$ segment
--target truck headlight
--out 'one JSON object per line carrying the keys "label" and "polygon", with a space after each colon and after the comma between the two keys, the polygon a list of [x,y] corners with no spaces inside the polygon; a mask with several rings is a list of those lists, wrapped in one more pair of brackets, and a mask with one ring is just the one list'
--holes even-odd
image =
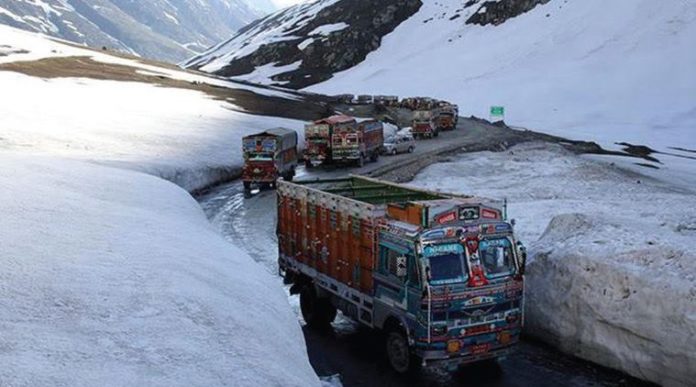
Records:
{"label": "truck headlight", "polygon": [[447,343],[447,351],[450,353],[455,353],[460,351],[461,347],[461,342],[458,340],[449,340]]}

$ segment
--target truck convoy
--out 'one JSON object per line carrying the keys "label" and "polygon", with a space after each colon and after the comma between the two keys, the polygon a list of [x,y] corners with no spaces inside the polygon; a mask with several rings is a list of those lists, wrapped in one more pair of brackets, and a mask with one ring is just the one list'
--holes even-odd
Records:
{"label": "truck convoy", "polygon": [[315,121],[305,126],[305,148],[304,153],[305,165],[309,168],[321,164],[328,164],[332,162],[331,143],[334,131],[341,130],[355,130],[357,127],[357,120],[353,117],[342,115],[335,115],[327,118]]}
{"label": "truck convoy", "polygon": [[302,316],[310,326],[326,326],[335,318],[337,309],[361,324],[384,332],[387,358],[397,372],[406,372],[421,365],[440,364],[452,368],[461,364],[505,356],[519,340],[523,317],[523,276],[526,257],[523,246],[516,240],[511,223],[506,220],[506,204],[494,200],[426,191],[359,176],[347,178],[299,183],[280,181],[277,192],[279,261],[280,273],[291,287],[291,293],[300,295]]}
{"label": "truck convoy", "polygon": [[255,185],[274,187],[279,176],[291,181],[294,176],[298,160],[297,147],[298,138],[297,133],[293,130],[282,128],[273,128],[260,133],[250,135],[243,138],[243,154],[245,163],[242,172],[242,179],[245,190],[249,190]]}
{"label": "truck convoy", "polygon": [[439,136],[439,129],[435,122],[435,116],[432,110],[417,110],[413,112],[412,133],[415,138],[431,138]]}
{"label": "truck convoy", "polygon": [[372,120],[362,122],[356,126],[343,126],[335,128],[332,135],[331,151],[332,161],[339,163],[353,163],[360,167],[363,166],[366,158],[370,158],[371,161],[375,161],[379,158],[384,142],[384,128],[382,122]]}

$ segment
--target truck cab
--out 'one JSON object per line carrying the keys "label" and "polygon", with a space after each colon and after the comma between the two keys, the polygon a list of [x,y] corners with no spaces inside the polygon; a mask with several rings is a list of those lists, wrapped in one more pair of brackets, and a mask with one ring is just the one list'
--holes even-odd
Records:
{"label": "truck cab", "polygon": [[[523,280],[524,254],[514,237],[512,225],[502,220],[502,212],[480,204],[455,207],[450,211],[438,215],[427,230],[418,231],[400,216],[388,222],[380,232],[380,253],[374,303],[375,322],[388,330],[398,324],[397,334],[388,339],[387,350],[393,367],[399,372],[418,365],[409,363],[415,358],[424,364],[440,364],[450,367],[472,362],[506,356],[520,339],[523,311]],[[406,358],[389,346],[397,346],[409,344],[411,358]],[[481,220],[481,211],[488,217]]]}

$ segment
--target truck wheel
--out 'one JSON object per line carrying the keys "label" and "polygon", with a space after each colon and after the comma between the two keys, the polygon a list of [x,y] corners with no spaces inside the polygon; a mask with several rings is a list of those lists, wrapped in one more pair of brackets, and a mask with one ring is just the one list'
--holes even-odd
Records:
{"label": "truck wheel", "polygon": [[359,167],[363,167],[365,163],[365,159],[364,155],[361,154],[358,160],[357,161],[357,166]]}
{"label": "truck wheel", "polygon": [[323,328],[328,327],[335,318],[337,313],[337,311],[328,298],[318,298],[314,289],[312,286],[305,286],[300,295],[300,306],[303,318],[310,327]]}
{"label": "truck wheel", "polygon": [[387,331],[386,342],[386,351],[387,357],[392,368],[397,372],[401,374],[416,371],[418,370],[421,364],[417,357],[412,354],[406,335],[402,328],[394,328]]}
{"label": "truck wheel", "polygon": [[414,147],[412,146],[411,145],[408,149],[408,153],[413,153],[414,151]]}
{"label": "truck wheel", "polygon": [[393,155],[397,155],[397,150],[395,149],[393,149],[391,153]]}
{"label": "truck wheel", "polygon": [[434,137],[438,137],[439,135],[439,131],[435,131],[433,135]]}
{"label": "truck wheel", "polygon": [[379,153],[376,151],[372,153],[371,157],[371,161],[373,162],[377,162],[379,158]]}
{"label": "truck wheel", "polygon": [[310,160],[305,160],[305,166],[307,169],[311,169],[313,166]]}
{"label": "truck wheel", "polygon": [[245,181],[243,183],[244,190],[245,190],[249,191],[251,188],[251,182]]}

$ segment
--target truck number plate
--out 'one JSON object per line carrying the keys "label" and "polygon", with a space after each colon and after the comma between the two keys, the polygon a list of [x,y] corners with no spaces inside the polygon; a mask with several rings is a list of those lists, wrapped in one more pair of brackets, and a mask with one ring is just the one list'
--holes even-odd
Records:
{"label": "truck number plate", "polygon": [[488,352],[490,348],[490,344],[478,344],[473,346],[472,347],[471,354],[473,355],[477,355],[484,354]]}

